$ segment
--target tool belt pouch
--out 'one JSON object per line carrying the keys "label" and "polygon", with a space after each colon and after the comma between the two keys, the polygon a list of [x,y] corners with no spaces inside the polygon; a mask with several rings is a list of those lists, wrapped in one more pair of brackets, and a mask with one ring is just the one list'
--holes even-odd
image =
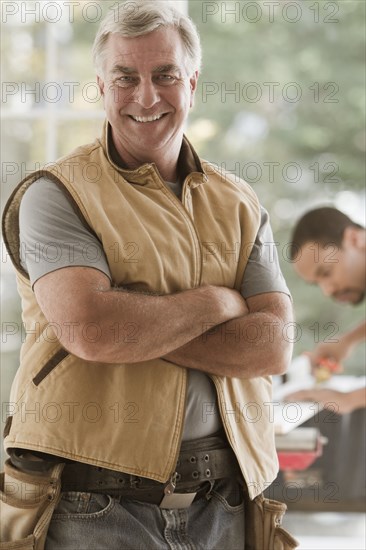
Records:
{"label": "tool belt pouch", "polygon": [[14,467],[8,459],[5,464],[4,473],[1,474],[0,483],[0,509],[1,515],[0,534],[0,550],[43,550],[50,521],[54,510],[60,500],[61,490],[61,473],[65,464],[57,464],[47,472],[37,473],[26,473]]}
{"label": "tool belt pouch", "polygon": [[245,490],[245,550],[291,550],[299,547],[299,542],[289,533],[281,527],[282,519],[287,508],[286,504],[266,498],[261,494],[251,501]]}

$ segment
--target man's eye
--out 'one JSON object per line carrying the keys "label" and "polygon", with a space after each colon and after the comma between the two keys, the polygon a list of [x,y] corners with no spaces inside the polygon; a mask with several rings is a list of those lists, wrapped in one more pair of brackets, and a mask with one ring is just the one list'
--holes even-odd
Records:
{"label": "man's eye", "polygon": [[134,78],[130,76],[120,76],[116,81],[117,84],[120,85],[124,86],[125,85],[129,85],[134,84]]}
{"label": "man's eye", "polygon": [[175,81],[176,79],[173,75],[165,74],[161,74],[160,76],[159,74],[157,78],[160,83],[171,83]]}

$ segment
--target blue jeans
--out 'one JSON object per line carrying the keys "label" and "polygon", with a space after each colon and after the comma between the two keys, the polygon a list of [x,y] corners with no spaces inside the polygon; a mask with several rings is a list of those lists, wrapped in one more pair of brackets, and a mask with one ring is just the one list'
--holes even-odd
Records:
{"label": "blue jeans", "polygon": [[62,498],[52,518],[44,550],[244,550],[244,507],[241,487],[235,480],[218,480],[209,495],[192,503],[190,507],[185,509],[161,509],[158,505],[139,502],[121,497],[115,498],[108,495],[75,492],[63,493]]}

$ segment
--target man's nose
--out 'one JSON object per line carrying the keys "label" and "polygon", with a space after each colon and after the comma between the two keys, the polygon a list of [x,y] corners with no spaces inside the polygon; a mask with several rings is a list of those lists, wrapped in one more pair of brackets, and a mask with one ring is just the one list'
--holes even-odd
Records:
{"label": "man's nose", "polygon": [[160,95],[154,82],[145,80],[147,81],[141,81],[138,85],[135,90],[134,97],[135,101],[139,103],[144,109],[149,109],[153,107],[160,99]]}
{"label": "man's nose", "polygon": [[335,288],[333,282],[329,280],[325,280],[320,282],[319,285],[324,295],[328,297],[331,296],[334,292]]}

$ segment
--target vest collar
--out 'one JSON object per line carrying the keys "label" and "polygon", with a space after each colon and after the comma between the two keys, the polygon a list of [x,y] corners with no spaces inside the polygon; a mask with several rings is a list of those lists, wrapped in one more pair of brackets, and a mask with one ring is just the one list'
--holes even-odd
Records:
{"label": "vest collar", "polygon": [[[131,170],[127,168],[123,160],[119,154],[113,142],[110,123],[106,120],[104,124],[101,140],[101,144],[109,163],[128,181],[132,183],[143,183],[140,176],[144,176],[153,171],[160,176],[158,169],[154,163],[146,163],[136,169]],[[186,136],[184,134],[178,161],[178,173],[181,183],[189,176],[190,181],[189,186],[193,188],[207,181],[208,177],[196,152]]]}

